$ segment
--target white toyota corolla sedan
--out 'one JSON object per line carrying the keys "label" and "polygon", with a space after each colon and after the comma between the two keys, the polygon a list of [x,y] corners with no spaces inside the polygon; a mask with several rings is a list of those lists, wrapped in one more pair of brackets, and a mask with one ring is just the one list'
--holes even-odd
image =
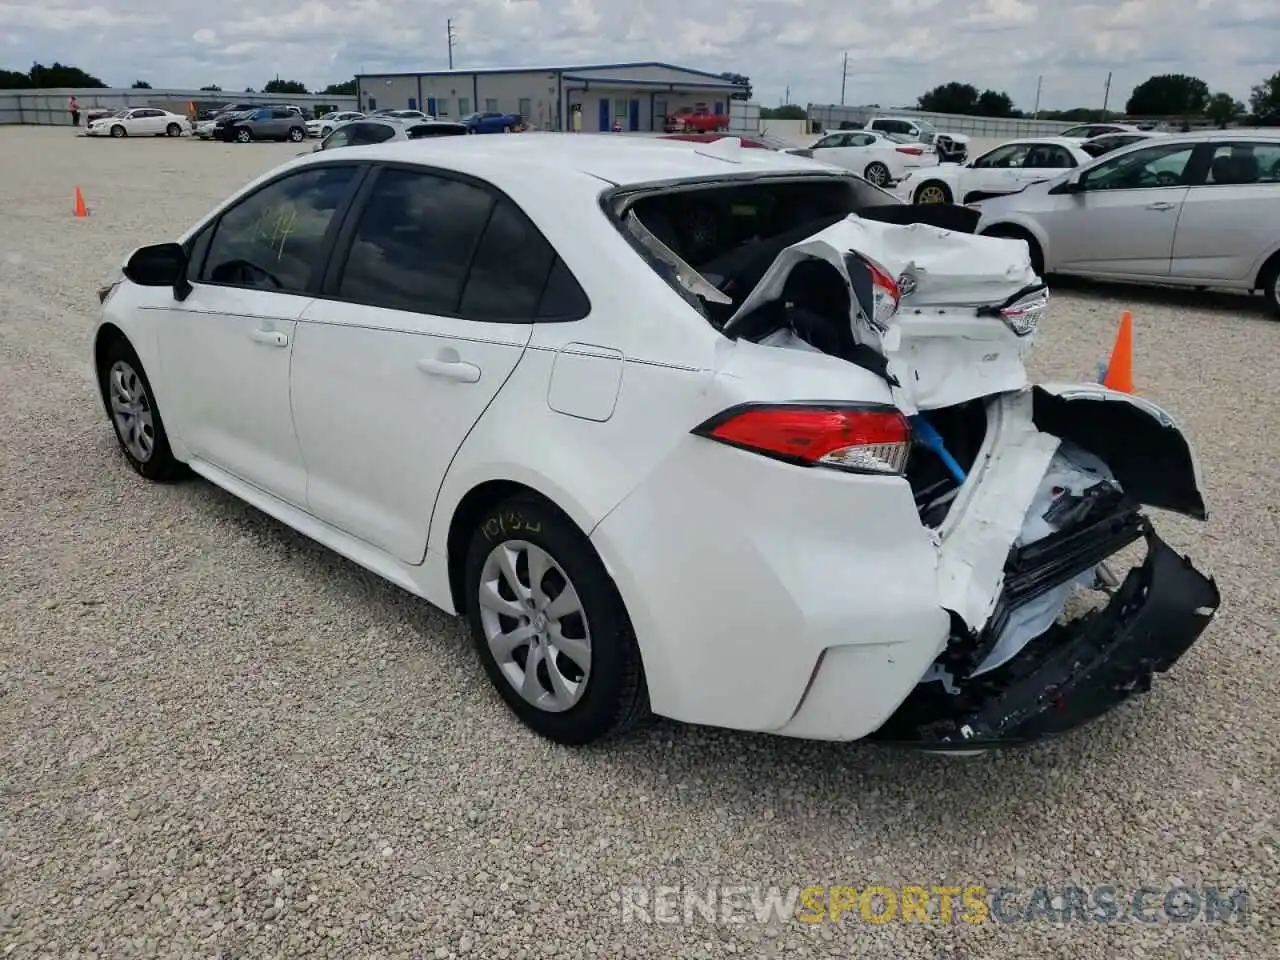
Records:
{"label": "white toyota corolla sedan", "polygon": [[[583,135],[529,135],[389,143],[313,154],[283,164],[226,199],[176,240],[137,249],[100,293],[103,305],[91,348],[103,402],[126,461],[145,478],[167,482],[192,471],[417,596],[468,619],[480,660],[501,696],[532,729],[562,743],[583,744],[623,730],[650,711],[683,721],[808,738],[873,739],[947,751],[1025,743],[1081,725],[1147,685],[1196,641],[1220,603],[1216,586],[1158,539],[1141,505],[1205,517],[1198,466],[1174,420],[1149,400],[1090,385],[1031,386],[1022,362],[1048,300],[1021,241],[973,236],[977,213],[952,206],[908,207],[854,175],[811,161],[723,140],[706,144]],[[1113,570],[1115,553],[1144,540],[1147,558],[1129,572]],[[1093,600],[1091,615],[1065,616],[1070,593]]]}

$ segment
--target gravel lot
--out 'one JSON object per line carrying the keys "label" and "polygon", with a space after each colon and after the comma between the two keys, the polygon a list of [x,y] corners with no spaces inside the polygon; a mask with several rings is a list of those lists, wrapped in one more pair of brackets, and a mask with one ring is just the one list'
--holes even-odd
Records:
{"label": "gravel lot", "polygon": [[[0,389],[7,398],[0,476],[0,957],[583,957],[856,956],[861,958],[1262,957],[1278,943],[1280,664],[1276,572],[1280,566],[1280,474],[1274,432],[1280,328],[1246,298],[1081,285],[1060,289],[1033,363],[1041,378],[1087,378],[1109,347],[1121,309],[1135,310],[1138,387],[1183,418],[1206,472],[1212,519],[1206,526],[1163,516],[1165,537],[1220,579],[1222,619],[1152,694],[1053,746],[974,760],[949,760],[853,745],[822,745],[656,723],[623,744],[581,753],[554,748],[523,730],[492,693],[460,625],[198,480],[170,488],[150,486],[125,468],[93,390],[87,360],[97,281],[135,245],[174,236],[232,188],[299,151],[296,146],[80,140],[64,129],[0,129]],[[624,923],[617,895],[628,884],[682,885],[703,891],[711,884],[1002,884],[1250,887],[1249,923],[1031,923],[786,925]],[[72,217],[75,186],[83,188],[92,216]]]}

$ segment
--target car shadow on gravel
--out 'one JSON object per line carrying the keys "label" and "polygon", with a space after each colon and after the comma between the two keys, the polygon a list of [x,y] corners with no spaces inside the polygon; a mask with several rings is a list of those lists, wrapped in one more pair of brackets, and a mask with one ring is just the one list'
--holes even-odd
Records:
{"label": "car shadow on gravel", "polygon": [[[1055,809],[1077,806],[1101,784],[1123,784],[1135,751],[1170,756],[1176,743],[1194,734],[1191,718],[1179,712],[1167,686],[1157,683],[1156,689],[1082,729],[1042,745],[969,757],[949,757],[859,743],[826,743],[694,726],[654,718],[625,738],[585,749],[551,748],[567,766],[613,783],[621,796],[691,808],[692,815],[713,806],[762,830],[806,830],[854,821],[858,832],[895,832],[906,815],[936,838],[967,842],[976,834],[1000,832],[1015,818],[1026,831],[1055,820]],[[473,666],[473,684],[463,694],[489,696],[511,728],[500,740],[519,754],[535,744],[548,747],[504,709],[471,651],[465,626],[201,479],[179,487],[194,508],[238,528],[276,560],[296,566],[300,576],[325,580],[342,601],[361,605],[362,619],[371,627],[408,626],[416,638],[434,648],[419,651],[427,658],[462,654]]]}
{"label": "car shadow on gravel", "polygon": [[1211,311],[1223,311],[1251,316],[1260,319],[1272,319],[1262,296],[1218,289],[1198,290],[1186,287],[1149,285],[1063,276],[1053,276],[1050,281],[1051,290],[1091,295],[1111,301],[1120,300],[1137,305]]}

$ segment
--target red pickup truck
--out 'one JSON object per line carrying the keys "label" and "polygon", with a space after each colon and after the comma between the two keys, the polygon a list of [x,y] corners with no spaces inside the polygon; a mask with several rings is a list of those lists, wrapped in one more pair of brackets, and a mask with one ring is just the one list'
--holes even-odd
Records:
{"label": "red pickup truck", "polygon": [[665,118],[664,125],[664,132],[671,133],[698,132],[716,132],[729,129],[730,119],[728,114],[715,114],[703,107],[683,108]]}

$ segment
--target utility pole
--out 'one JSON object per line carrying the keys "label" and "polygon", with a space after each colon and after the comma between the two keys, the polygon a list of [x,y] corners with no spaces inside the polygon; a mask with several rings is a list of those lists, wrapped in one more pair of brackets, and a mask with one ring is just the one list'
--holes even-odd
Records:
{"label": "utility pole", "polygon": [[846,50],[843,55],[842,76],[841,93],[840,103],[843,107],[846,102],[846,87],[848,64],[848,53]]}
{"label": "utility pole", "polygon": [[790,105],[791,100],[790,97],[790,87],[788,84],[785,88],[784,100],[782,105]]}
{"label": "utility pole", "polygon": [[1040,99],[1041,99],[1041,95],[1043,75],[1039,75],[1037,80],[1037,84],[1035,98],[1035,105],[1033,111],[1033,119],[1038,119]]}
{"label": "utility pole", "polygon": [[453,50],[456,38],[452,24],[452,18],[447,20],[448,69],[453,71]]}
{"label": "utility pole", "polygon": [[1104,91],[1104,99],[1102,109],[1104,120],[1106,115],[1109,101],[1109,96],[1112,80],[1112,73],[1110,70],[1107,75]]}

